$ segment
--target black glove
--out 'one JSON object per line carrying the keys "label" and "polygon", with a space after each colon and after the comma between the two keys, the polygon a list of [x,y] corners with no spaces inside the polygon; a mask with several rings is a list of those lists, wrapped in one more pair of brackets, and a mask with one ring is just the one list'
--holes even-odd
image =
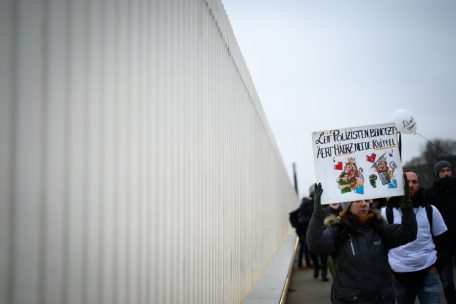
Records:
{"label": "black glove", "polygon": [[321,183],[316,183],[315,186],[314,206],[314,213],[323,213],[323,208],[321,204],[321,196],[323,191]]}
{"label": "black glove", "polygon": [[412,202],[410,198],[408,183],[407,175],[405,174],[403,174],[404,180],[404,194],[401,199],[401,203],[400,205],[401,209],[406,208],[412,208],[413,206]]}

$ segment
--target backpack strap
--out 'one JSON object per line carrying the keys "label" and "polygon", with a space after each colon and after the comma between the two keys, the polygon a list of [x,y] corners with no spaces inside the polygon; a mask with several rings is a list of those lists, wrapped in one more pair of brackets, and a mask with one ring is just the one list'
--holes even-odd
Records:
{"label": "backpack strap", "polygon": [[430,226],[431,235],[433,235],[433,230],[432,232],[433,224],[433,210],[431,205],[429,204],[425,204],[425,208],[427,216]]}
{"label": "backpack strap", "polygon": [[387,221],[389,224],[393,224],[394,222],[393,211],[391,206],[387,206],[385,212],[386,210],[386,215]]}
{"label": "backpack strap", "polygon": [[[433,223],[433,210],[431,205],[430,204],[426,204],[424,205],[430,227],[431,234],[433,235],[432,231]],[[394,223],[394,220],[392,208],[391,206],[387,206],[386,209],[386,214],[387,222],[390,224]]]}

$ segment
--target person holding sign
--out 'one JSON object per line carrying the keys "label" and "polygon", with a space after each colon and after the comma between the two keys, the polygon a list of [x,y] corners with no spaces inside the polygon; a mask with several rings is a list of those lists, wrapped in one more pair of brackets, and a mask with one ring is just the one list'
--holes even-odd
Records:
{"label": "person holding sign", "polygon": [[415,240],[417,232],[417,225],[409,195],[408,188],[404,187],[405,193],[401,200],[402,224],[387,224],[378,212],[370,209],[367,201],[361,200],[344,203],[344,211],[340,212],[339,217],[329,216],[326,220],[321,203],[321,198],[323,190],[320,182],[316,186],[314,205],[314,210],[307,233],[308,246],[310,251],[331,255],[335,263],[335,269],[331,297],[332,303],[394,303],[394,293],[390,266],[388,262],[388,250]]}

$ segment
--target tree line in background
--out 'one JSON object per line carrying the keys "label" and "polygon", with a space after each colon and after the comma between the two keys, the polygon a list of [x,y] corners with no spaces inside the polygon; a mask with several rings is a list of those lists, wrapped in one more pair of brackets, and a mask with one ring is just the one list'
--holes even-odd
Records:
{"label": "tree line in background", "polygon": [[433,167],[436,162],[440,160],[446,160],[450,162],[455,169],[456,167],[456,141],[450,140],[438,139],[434,139],[424,145],[420,156],[414,158],[410,161],[404,164],[403,165],[403,169],[412,169],[418,174],[421,187],[428,188],[432,186],[434,181],[435,181]]}

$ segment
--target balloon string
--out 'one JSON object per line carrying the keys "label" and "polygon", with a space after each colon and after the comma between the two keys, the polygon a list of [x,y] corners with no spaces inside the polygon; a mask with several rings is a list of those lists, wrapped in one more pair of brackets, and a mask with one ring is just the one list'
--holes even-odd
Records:
{"label": "balloon string", "polygon": [[445,154],[447,154],[446,151],[443,150],[438,146],[433,143],[424,136],[421,134],[417,132],[414,133],[419,135],[423,138],[429,143],[433,146],[437,148],[439,150]]}

